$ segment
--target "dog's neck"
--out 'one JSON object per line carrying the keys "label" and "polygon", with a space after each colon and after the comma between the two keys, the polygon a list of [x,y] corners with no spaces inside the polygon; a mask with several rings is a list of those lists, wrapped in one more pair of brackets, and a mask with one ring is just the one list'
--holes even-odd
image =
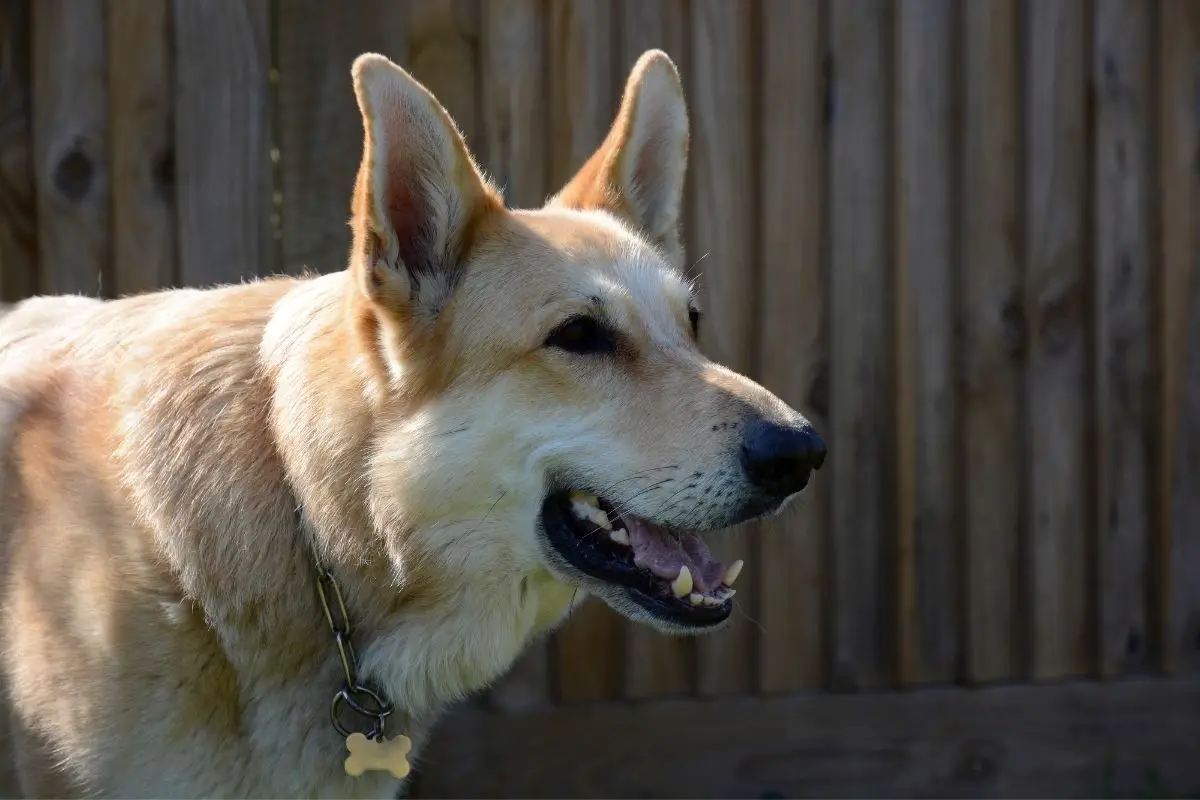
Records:
{"label": "dog's neck", "polygon": [[[426,531],[405,529],[393,513],[372,513],[368,506],[367,456],[373,449],[371,428],[383,390],[359,370],[358,343],[346,325],[345,274],[332,274],[315,279],[284,296],[276,308],[290,307],[275,319],[305,321],[297,328],[268,323],[261,348],[270,378],[272,458],[281,464],[281,480],[294,489],[292,507],[303,505],[307,536],[292,536],[291,548],[313,542],[322,561],[338,579],[356,630],[360,671],[391,698],[398,710],[422,719],[435,716],[447,705],[487,685],[510,667],[534,629],[538,603],[531,601],[531,581],[506,573],[468,576],[421,547]],[[315,597],[310,570],[297,577]]]}
{"label": "dog's neck", "polygon": [[[357,562],[329,551],[326,564],[344,594],[362,680],[388,698],[395,708],[386,725],[385,736],[407,735],[413,741],[414,755],[422,748],[439,716],[454,702],[486,686],[508,668],[519,651],[502,632],[513,626],[517,612],[485,601],[495,596],[464,586],[443,586],[448,597],[403,596],[389,578],[390,569],[382,563],[383,553]],[[271,724],[272,731],[289,730],[289,741],[274,743],[280,749],[307,754],[299,768],[312,772],[306,781],[334,787],[335,794],[352,791],[335,782],[344,780],[345,738],[330,721],[330,703],[345,681],[336,642],[323,613],[306,537],[298,529],[290,540],[287,554],[274,554],[291,566],[285,598],[271,605],[279,610],[265,611],[263,600],[232,607],[214,602],[217,613],[210,616],[238,679],[246,733],[253,739],[256,718],[287,719],[288,725]],[[355,792],[388,776],[371,772],[350,784]]]}

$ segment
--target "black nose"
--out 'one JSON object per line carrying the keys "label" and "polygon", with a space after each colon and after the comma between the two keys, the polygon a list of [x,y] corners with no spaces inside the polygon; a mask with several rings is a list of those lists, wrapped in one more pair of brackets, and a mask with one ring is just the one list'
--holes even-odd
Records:
{"label": "black nose", "polygon": [[761,490],[780,497],[787,497],[805,488],[812,470],[821,468],[826,456],[826,444],[809,424],[797,427],[780,425],[758,419],[748,425],[744,435],[741,454],[743,467],[750,480]]}

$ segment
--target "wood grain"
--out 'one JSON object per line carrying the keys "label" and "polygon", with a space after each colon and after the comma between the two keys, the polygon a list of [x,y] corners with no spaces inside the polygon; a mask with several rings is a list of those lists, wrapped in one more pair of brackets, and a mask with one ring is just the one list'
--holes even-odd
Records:
{"label": "wood grain", "polygon": [[1100,670],[1105,677],[1148,668],[1146,600],[1148,588],[1152,433],[1150,279],[1150,142],[1149,5],[1139,0],[1096,0],[1092,76],[1096,94],[1094,185],[1095,189],[1096,347],[1095,365],[1098,436],[1096,442],[1098,474],[1097,508],[1099,576]]}
{"label": "wood grain", "polygon": [[1159,49],[1159,232],[1162,262],[1159,339],[1162,380],[1159,407],[1161,421],[1159,450],[1157,567],[1159,636],[1166,668],[1173,673],[1200,671],[1200,581],[1195,580],[1200,559],[1200,402],[1200,101],[1200,4],[1165,0],[1159,8]]}
{"label": "wood grain", "polygon": [[979,683],[1016,677],[1022,669],[1018,630],[1019,545],[1022,513],[1020,489],[1024,459],[1021,418],[1022,363],[1025,347],[1023,293],[1018,251],[1017,159],[1018,133],[1017,3],[1013,0],[963,4],[963,132],[961,180],[961,244],[958,309],[961,420],[960,439],[966,545],[966,678]]}
{"label": "wood grain", "polygon": [[[647,626],[625,621],[624,695],[633,699],[684,695],[692,691],[696,678],[696,663],[693,642],[665,636]],[[685,5],[683,0],[618,0],[617,12],[620,22],[617,72],[622,80],[646,49],[657,48],[666,51],[680,71],[686,95],[693,83],[687,60]],[[690,215],[694,205],[691,195],[685,190],[682,230],[683,241],[689,253],[693,228]],[[689,168],[689,182],[694,162],[693,158]],[[696,121],[692,114],[693,135]]]}
{"label": "wood grain", "polygon": [[[480,65],[482,69],[480,135],[485,169],[503,188],[510,207],[538,208],[551,191],[547,180],[546,125],[546,17],[544,5],[536,0],[489,0],[482,5]],[[550,702],[552,678],[549,642],[540,640],[528,649],[506,677],[489,692],[489,702],[493,707],[514,710],[540,706]]]}
{"label": "wood grain", "polygon": [[1090,302],[1085,223],[1087,178],[1084,81],[1087,40],[1083,0],[1042,0],[1026,4],[1025,140],[1023,212],[1027,241],[1025,252],[1025,305],[1028,310],[1028,354],[1026,385],[1028,458],[1024,470],[1027,489],[1028,617],[1029,675],[1037,680],[1087,674],[1092,664],[1089,610],[1091,461],[1087,434],[1091,431],[1089,309]]}
{"label": "wood grain", "polygon": [[31,15],[30,0],[1,0],[0,5],[0,301],[15,301],[36,292],[38,243],[33,163],[31,85]]}
{"label": "wood grain", "polygon": [[909,0],[899,6],[896,30],[895,233],[895,336],[897,397],[895,407],[897,444],[894,471],[896,487],[896,575],[897,679],[902,684],[953,681],[961,653],[955,611],[959,594],[959,538],[955,504],[957,479],[954,447],[956,398],[953,356],[954,329],[955,175],[952,116],[955,66],[954,30],[955,8],[952,0]]}
{"label": "wood grain", "polygon": [[175,212],[175,151],[172,8],[167,2],[113,2],[108,5],[109,106],[111,118],[113,294],[120,296],[176,285],[178,274],[177,224]]}
{"label": "wood grain", "polygon": [[517,716],[471,713],[452,716],[436,731],[422,761],[429,767],[419,796],[543,798],[586,797],[722,798],[739,797],[1098,797],[1194,796],[1200,789],[1200,760],[1195,758],[1195,742],[1200,740],[1200,682],[1193,680],[935,690],[851,696],[813,693],[794,697],[578,707]]}
{"label": "wood grain", "polygon": [[33,22],[33,152],[37,207],[39,266],[38,290],[45,293],[77,293],[95,295],[111,293],[110,168],[109,160],[107,62],[105,50],[105,0],[39,0],[32,4]]}
{"label": "wood grain", "polygon": [[[766,0],[762,6],[762,155],[760,159],[762,263],[758,333],[762,384],[806,416],[822,434],[828,432],[828,387],[829,353],[827,302],[828,284],[823,249],[826,138],[821,9],[818,0]],[[807,489],[784,514],[762,525],[754,563],[758,564],[757,589],[761,635],[758,676],[761,691],[777,692],[821,685],[825,677],[825,558],[829,532],[827,472],[818,472]]]}
{"label": "wood grain", "polygon": [[482,76],[482,136],[488,171],[503,188],[510,207],[539,208],[553,190],[548,177],[547,135],[549,110],[544,103],[547,93],[547,22],[544,4],[535,0],[491,0],[483,5]]}
{"label": "wood grain", "polygon": [[273,198],[270,132],[272,109],[269,81],[268,0],[174,0],[176,69],[176,158],[181,280],[185,285],[213,285],[276,272],[277,266],[271,228]]}
{"label": "wood grain", "polygon": [[614,36],[610,4],[604,0],[548,0],[549,16],[548,55],[549,59],[550,129],[548,140],[551,182],[555,190],[565,183],[594,151],[603,139],[615,116],[620,92],[614,60]]}
{"label": "wood grain", "polygon": [[[752,39],[751,4],[745,0],[695,0],[689,7],[692,202],[694,213],[688,261],[699,264],[701,302],[706,311],[706,323],[701,330],[701,347],[711,358],[740,373],[753,373],[757,356],[754,329],[757,312],[757,232],[755,228],[756,180],[751,98],[752,58],[756,45]],[[705,695],[751,692],[755,681],[751,660],[757,647],[754,603],[739,599],[731,626],[716,635],[697,639],[698,691]],[[726,564],[743,557],[747,563],[739,584],[744,596],[756,584],[759,565],[752,558],[756,525],[745,525],[711,538],[712,555]]]}
{"label": "wood grain", "polygon": [[656,48],[665,51],[681,71],[686,90],[690,83],[686,47],[686,0],[614,0],[614,8],[620,23],[618,34],[620,38],[619,51],[621,55],[618,71],[628,71],[640,55],[649,49]]}
{"label": "wood grain", "polygon": [[[408,53],[409,71],[432,92],[451,114],[471,148],[476,149],[482,144],[478,122],[480,105],[479,78],[479,39],[481,12],[479,0],[407,0],[410,10]],[[393,3],[384,13],[395,15],[398,11]],[[486,152],[476,152],[479,157],[486,158]]]}
{"label": "wood grain", "polygon": [[276,21],[280,78],[278,90],[282,207],[282,269],[288,273],[337,271],[346,268],[350,244],[349,215],[351,193],[362,154],[363,126],[351,83],[350,69],[354,59],[363,52],[378,52],[403,65],[407,65],[408,35],[408,5],[394,0],[356,0],[354,14],[323,0],[289,0],[278,4]]}
{"label": "wood grain", "polygon": [[884,638],[885,567],[890,561],[888,475],[893,426],[890,381],[890,322],[888,290],[889,127],[888,116],[888,42],[891,6],[882,0],[853,3],[830,4],[830,37],[833,75],[829,167],[831,322],[830,456],[824,477],[832,482],[832,582],[833,644],[831,681],[837,689],[851,690],[883,683],[887,659]]}

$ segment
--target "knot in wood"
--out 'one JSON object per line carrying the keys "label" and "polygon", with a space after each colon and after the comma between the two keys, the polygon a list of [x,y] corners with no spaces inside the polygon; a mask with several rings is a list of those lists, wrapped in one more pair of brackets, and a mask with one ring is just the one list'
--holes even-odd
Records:
{"label": "knot in wood", "polygon": [[92,187],[96,170],[94,160],[82,149],[82,143],[76,142],[59,160],[53,172],[53,182],[57,190],[63,197],[72,202],[79,202],[88,194]]}

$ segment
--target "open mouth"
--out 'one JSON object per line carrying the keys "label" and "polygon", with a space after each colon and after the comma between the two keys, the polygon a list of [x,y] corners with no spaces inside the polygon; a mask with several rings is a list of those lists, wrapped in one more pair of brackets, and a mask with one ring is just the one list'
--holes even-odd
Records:
{"label": "open mouth", "polygon": [[672,530],[626,513],[619,512],[608,502],[589,493],[576,491],[551,493],[542,506],[542,525],[550,545],[574,568],[595,579],[624,589],[629,598],[657,618],[686,628],[702,628],[722,624],[731,614],[735,592],[732,586],[743,566],[741,559],[727,566],[712,558],[703,540],[695,534]]}

